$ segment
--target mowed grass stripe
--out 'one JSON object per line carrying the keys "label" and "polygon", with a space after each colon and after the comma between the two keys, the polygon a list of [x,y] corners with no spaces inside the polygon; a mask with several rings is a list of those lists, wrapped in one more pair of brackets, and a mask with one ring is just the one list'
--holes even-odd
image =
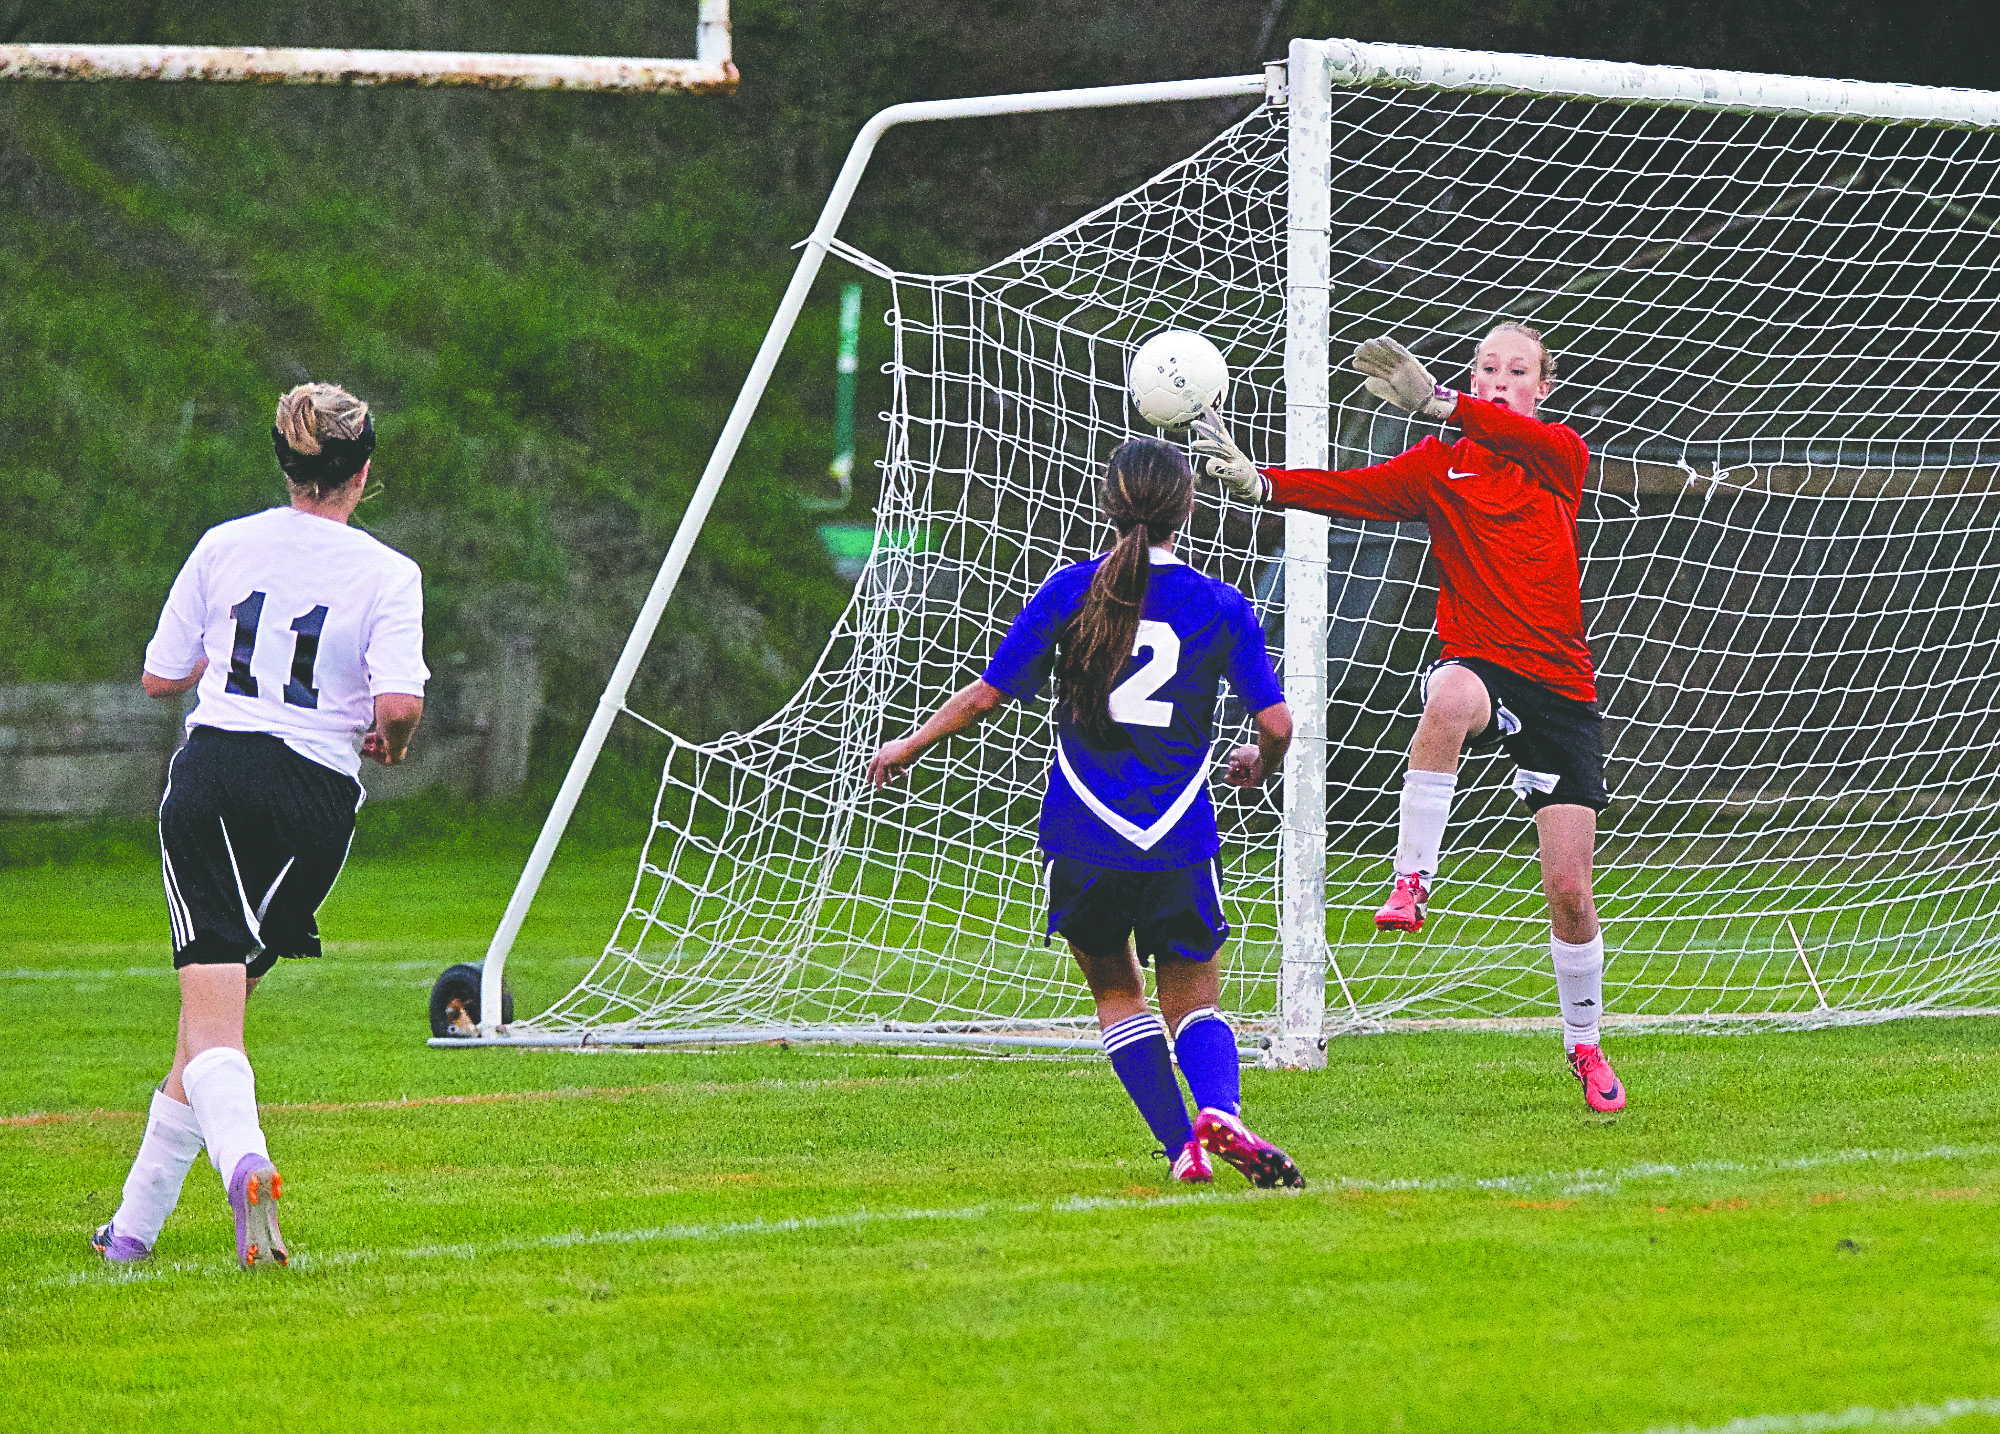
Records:
{"label": "mowed grass stripe", "polygon": [[[1755,1177],[1876,1161],[1898,1164],[1959,1160],[2000,1154],[2000,1146],[1973,1150],[1840,1152],[1779,1162],[1758,1171],[1730,1163],[1711,1163],[1699,1169],[1648,1167],[1633,1171],[1454,1177],[1376,1181],[1342,1177],[1326,1191],[1184,1190],[1125,1197],[1075,1195],[1044,1202],[937,1209],[856,1210],[840,1214],[755,1218],[720,1223],[581,1230],[388,1248],[363,1247],[297,1252],[293,1269],[310,1271],[392,1261],[483,1261],[499,1256],[560,1252],[591,1247],[770,1238],[884,1225],[997,1223],[1020,1217],[1119,1214],[1276,1200],[1346,1200],[1356,1195],[1477,1193],[1492,1198],[1553,1186],[1579,1197],[1614,1193],[1630,1180],[1656,1183],[1734,1173]],[[1700,1203],[1651,1207],[1656,1214],[1711,1215],[1723,1212],[1882,1199],[2000,1202],[2000,1192],[1980,1186],[1887,1188],[1829,1191],[1770,1190],[1751,1185],[1755,1197],[1739,1194]],[[141,1282],[176,1275],[240,1278],[232,1257],[218,1256],[125,1267],[92,1267],[35,1282],[42,1286],[72,1287],[93,1281],[112,1284]],[[1575,1199],[1507,1202],[1518,1210],[1563,1211],[1578,1203]]]}
{"label": "mowed grass stripe", "polygon": [[[628,1086],[574,1087],[448,1095],[426,1095],[379,1100],[338,1102],[260,1102],[260,1116],[275,1120],[294,1113],[333,1114],[355,1111],[400,1111],[435,1106],[491,1105],[535,1101],[615,1099],[646,1095],[717,1094],[751,1088],[806,1090],[851,1090],[891,1084],[909,1085],[966,1079],[962,1073],[936,1076],[891,1076],[785,1079],[760,1076],[737,1082],[667,1082]],[[46,1112],[0,1117],[0,1129],[91,1121],[137,1121],[145,1118],[145,1110],[98,1110],[83,1112]]]}

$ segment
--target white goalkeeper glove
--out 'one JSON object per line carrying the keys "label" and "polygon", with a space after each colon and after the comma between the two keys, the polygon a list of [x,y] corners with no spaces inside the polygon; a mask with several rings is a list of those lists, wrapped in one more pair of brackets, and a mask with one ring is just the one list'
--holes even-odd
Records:
{"label": "white goalkeeper glove", "polygon": [[1238,447],[1218,413],[1212,408],[1206,408],[1192,425],[1196,438],[1189,445],[1191,451],[1203,457],[1206,474],[1242,501],[1253,506],[1261,505],[1268,501],[1268,483],[1252,460]]}
{"label": "white goalkeeper glove", "polygon": [[1377,398],[1400,409],[1436,420],[1449,420],[1454,413],[1459,395],[1454,391],[1437,384],[1419,359],[1394,339],[1382,337],[1365,341],[1355,350],[1354,367],[1364,375],[1364,388]]}

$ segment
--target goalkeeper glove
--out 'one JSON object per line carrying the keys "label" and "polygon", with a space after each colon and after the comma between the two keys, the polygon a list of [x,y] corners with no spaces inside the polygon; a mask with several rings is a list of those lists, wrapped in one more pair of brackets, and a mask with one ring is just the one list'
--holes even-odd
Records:
{"label": "goalkeeper glove", "polygon": [[1459,394],[1436,383],[1421,361],[1394,339],[1383,337],[1365,341],[1355,350],[1354,365],[1364,376],[1364,388],[1377,398],[1400,409],[1437,420],[1449,420],[1455,411]]}
{"label": "goalkeeper glove", "polygon": [[1203,457],[1206,474],[1244,502],[1256,506],[1268,502],[1268,483],[1254,463],[1237,445],[1217,412],[1211,407],[1203,410],[1192,426],[1197,437],[1189,445],[1191,451]]}

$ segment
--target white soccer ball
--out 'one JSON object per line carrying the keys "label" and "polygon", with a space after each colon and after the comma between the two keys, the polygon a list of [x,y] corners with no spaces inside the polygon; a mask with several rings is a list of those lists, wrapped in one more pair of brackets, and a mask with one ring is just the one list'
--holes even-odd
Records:
{"label": "white soccer ball", "polygon": [[1145,341],[1134,354],[1127,383],[1134,407],[1146,422],[1160,429],[1179,430],[1191,424],[1205,407],[1219,406],[1227,390],[1228,368],[1221,352],[1205,337],[1188,331],[1168,330]]}

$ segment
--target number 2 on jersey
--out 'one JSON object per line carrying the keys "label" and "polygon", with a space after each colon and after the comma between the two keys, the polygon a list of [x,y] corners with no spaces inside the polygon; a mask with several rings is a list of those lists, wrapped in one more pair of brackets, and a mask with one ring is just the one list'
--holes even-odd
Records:
{"label": "number 2 on jersey", "polygon": [[1152,694],[1173,677],[1177,668],[1181,647],[1179,637],[1168,623],[1155,620],[1140,620],[1135,638],[1133,656],[1150,649],[1152,655],[1148,661],[1109,694],[1108,705],[1112,719],[1123,724],[1162,728],[1172,725],[1173,708],[1169,701],[1154,698]]}
{"label": "number 2 on jersey", "polygon": [[[317,709],[318,690],[311,684],[319,643],[328,609],[319,604],[290,623],[295,639],[290,675],[283,692],[283,702],[302,708]],[[229,611],[236,624],[229,672],[224,688],[229,693],[254,698],[259,695],[259,686],[250,669],[266,595],[263,591],[254,591]]]}

